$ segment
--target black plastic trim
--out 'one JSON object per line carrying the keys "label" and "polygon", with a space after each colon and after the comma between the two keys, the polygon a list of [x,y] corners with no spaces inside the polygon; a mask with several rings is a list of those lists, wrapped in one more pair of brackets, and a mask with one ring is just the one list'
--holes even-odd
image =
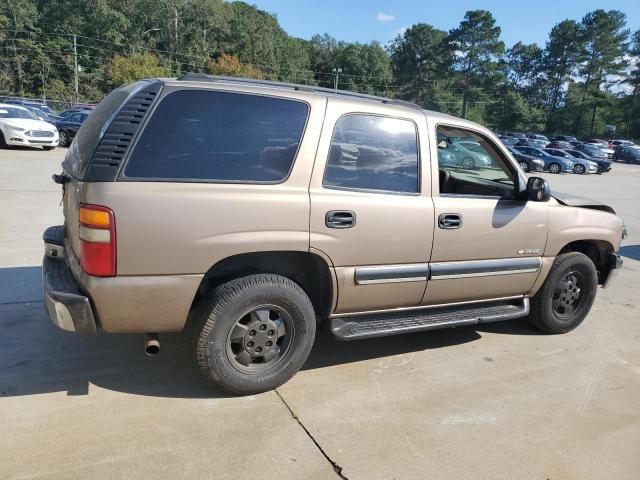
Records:
{"label": "black plastic trim", "polygon": [[152,106],[159,96],[163,84],[159,79],[150,83],[129,97],[109,124],[94,152],[84,177],[84,181],[91,182],[104,182],[115,181],[122,163],[130,149],[134,139],[140,131],[142,124]]}

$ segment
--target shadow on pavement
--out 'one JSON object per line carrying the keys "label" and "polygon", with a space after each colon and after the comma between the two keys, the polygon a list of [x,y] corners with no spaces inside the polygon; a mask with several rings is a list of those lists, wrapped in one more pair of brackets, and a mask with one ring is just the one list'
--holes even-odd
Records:
{"label": "shadow on pavement", "polygon": [[620,255],[627,258],[640,261],[640,245],[625,245],[620,248]]}
{"label": "shadow on pavement", "polygon": [[[47,318],[40,300],[41,294],[40,267],[0,268],[0,397],[31,395],[55,392],[65,392],[69,395],[87,395],[91,388],[102,388],[131,394],[179,398],[217,398],[230,396],[204,380],[193,361],[190,342],[186,334],[165,334],[161,336],[162,352],[157,357],[148,357],[144,354],[142,336],[125,334],[113,335],[102,333],[97,335],[83,336],[63,331],[54,326]],[[319,329],[315,345],[303,369],[309,370],[393,355],[443,347],[475,341],[481,337],[480,331],[520,335],[536,333],[523,321],[517,320],[474,328],[465,327],[351,342],[338,342],[323,328]]]}

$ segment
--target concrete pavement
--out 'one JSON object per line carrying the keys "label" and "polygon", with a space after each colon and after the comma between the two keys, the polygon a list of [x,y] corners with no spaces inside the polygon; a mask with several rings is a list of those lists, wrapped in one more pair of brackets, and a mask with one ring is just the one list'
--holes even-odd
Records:
{"label": "concrete pavement", "polygon": [[58,330],[46,319],[40,300],[41,234],[45,227],[61,222],[60,190],[48,177],[58,171],[63,149],[51,151],[0,150],[0,416],[0,478],[165,478],[360,479],[469,478],[636,479],[640,470],[640,319],[637,306],[640,277],[640,166],[616,164],[612,173],[602,176],[546,175],[554,189],[596,198],[612,205],[624,217],[631,234],[622,251],[626,265],[611,289],[600,290],[593,311],[582,326],[568,335],[541,336],[522,321],[340,344],[322,331],[304,369],[278,391],[236,399],[205,384],[192,364],[188,343],[181,335],[164,335],[162,355],[152,358],[144,357],[141,335],[103,335],[81,337]]}

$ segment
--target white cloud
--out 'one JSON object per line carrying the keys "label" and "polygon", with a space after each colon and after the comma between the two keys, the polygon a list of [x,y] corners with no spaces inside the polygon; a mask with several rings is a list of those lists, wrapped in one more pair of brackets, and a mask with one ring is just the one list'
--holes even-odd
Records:
{"label": "white cloud", "polygon": [[395,16],[387,13],[379,12],[376,17],[376,19],[380,22],[389,22],[395,20]]}

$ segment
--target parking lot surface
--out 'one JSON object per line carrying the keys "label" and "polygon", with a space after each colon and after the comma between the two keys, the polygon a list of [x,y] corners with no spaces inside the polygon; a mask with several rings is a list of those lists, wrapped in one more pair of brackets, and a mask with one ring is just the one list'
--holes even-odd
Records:
{"label": "parking lot surface", "polygon": [[545,175],[554,190],[591,197],[609,204],[624,218],[630,234],[622,249],[625,265],[612,287],[600,291],[590,316],[575,332],[549,337],[538,333],[523,320],[348,343],[337,342],[322,330],[305,368],[279,390],[249,397],[230,397],[203,382],[192,364],[190,346],[182,335],[164,335],[161,355],[151,358],[144,355],[141,335],[102,335],[83,337],[57,330],[46,318],[41,301],[41,233],[47,226],[61,223],[60,189],[49,177],[58,171],[65,149],[50,151],[0,150],[0,436],[0,478],[136,478],[387,479],[442,478],[637,479],[640,466],[640,312],[637,305],[640,277],[640,166],[615,163],[613,172],[601,176]]}

